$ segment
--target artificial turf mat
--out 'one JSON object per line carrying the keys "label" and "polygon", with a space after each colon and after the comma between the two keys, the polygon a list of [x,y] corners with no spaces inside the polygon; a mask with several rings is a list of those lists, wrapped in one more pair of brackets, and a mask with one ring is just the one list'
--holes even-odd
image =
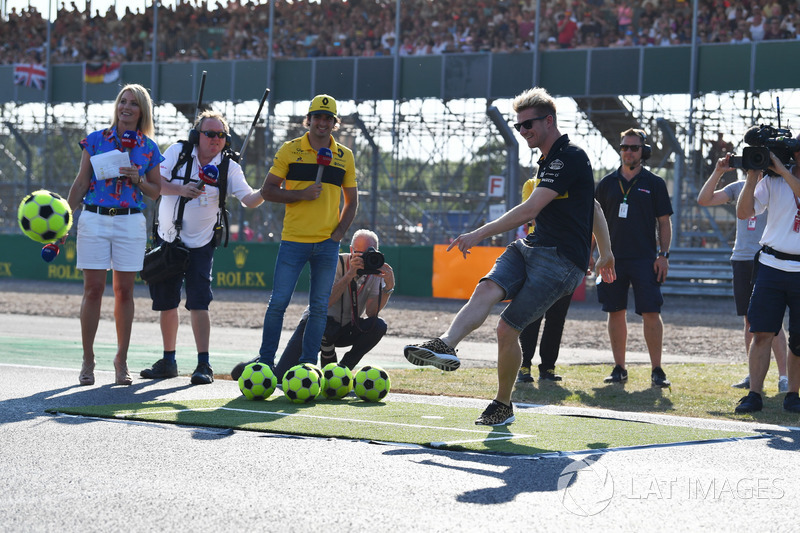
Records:
{"label": "artificial turf mat", "polygon": [[474,425],[474,420],[480,415],[482,408],[458,407],[394,401],[383,403],[368,403],[352,398],[318,401],[305,404],[295,404],[279,394],[265,401],[249,401],[242,398],[92,406],[49,409],[48,412],[87,416],[272,433],[365,440],[422,445],[455,450],[530,455],[547,453],[655,445],[760,436],[754,432],[713,430],[602,418],[550,415],[515,409],[516,422],[507,426],[491,427]]}

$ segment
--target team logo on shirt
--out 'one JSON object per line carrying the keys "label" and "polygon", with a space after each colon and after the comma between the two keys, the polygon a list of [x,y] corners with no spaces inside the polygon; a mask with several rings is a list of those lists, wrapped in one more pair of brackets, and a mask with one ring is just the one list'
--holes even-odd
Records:
{"label": "team logo on shirt", "polygon": [[549,169],[554,170],[560,170],[564,167],[564,163],[559,159],[556,159],[552,161],[548,167]]}

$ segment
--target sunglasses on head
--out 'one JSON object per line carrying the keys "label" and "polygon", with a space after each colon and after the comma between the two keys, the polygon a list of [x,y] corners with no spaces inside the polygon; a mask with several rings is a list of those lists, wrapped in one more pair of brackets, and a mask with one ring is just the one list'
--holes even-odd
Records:
{"label": "sunglasses on head", "polygon": [[543,116],[532,118],[519,123],[515,123],[513,126],[519,133],[523,127],[527,130],[531,129],[533,125],[533,122],[540,120],[546,119],[550,114]]}
{"label": "sunglasses on head", "polygon": [[225,138],[227,134],[223,131],[202,131],[200,132],[209,138],[215,138],[223,139]]}
{"label": "sunglasses on head", "polygon": [[631,145],[621,144],[620,146],[620,150],[624,152],[625,151],[629,150],[633,152],[637,152],[641,149],[641,145]]}

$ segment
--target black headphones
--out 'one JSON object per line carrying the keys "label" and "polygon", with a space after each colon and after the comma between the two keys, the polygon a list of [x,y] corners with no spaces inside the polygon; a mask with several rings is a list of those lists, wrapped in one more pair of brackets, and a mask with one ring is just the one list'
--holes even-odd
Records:
{"label": "black headphones", "polygon": [[646,143],[647,141],[647,137],[643,130],[635,130],[635,133],[641,137],[643,145],[642,150],[642,160],[646,160],[650,158],[652,154],[652,147]]}
{"label": "black headphones", "polygon": [[[202,117],[190,130],[188,136],[188,142],[196,147],[199,143],[201,131],[197,129],[202,121]],[[230,149],[232,139],[230,134],[228,133],[225,140],[226,140],[224,149]]]}

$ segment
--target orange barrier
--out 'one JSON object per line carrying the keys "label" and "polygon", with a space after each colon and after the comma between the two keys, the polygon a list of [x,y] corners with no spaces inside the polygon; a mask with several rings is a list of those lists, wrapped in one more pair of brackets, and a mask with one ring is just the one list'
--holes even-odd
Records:
{"label": "orange barrier", "polygon": [[472,248],[466,258],[455,248],[449,252],[446,252],[447,245],[434,245],[432,287],[433,298],[469,299],[475,287],[481,278],[489,272],[500,254],[504,251],[505,247],[476,247]]}
{"label": "orange barrier", "polygon": [[[490,271],[496,260],[505,249],[505,247],[476,247],[472,248],[466,258],[456,249],[446,252],[447,245],[434,245],[433,258],[432,293],[433,297],[438,298],[469,299],[475,287],[482,277]],[[584,301],[586,296],[585,283],[585,277],[573,295],[573,301]]]}

